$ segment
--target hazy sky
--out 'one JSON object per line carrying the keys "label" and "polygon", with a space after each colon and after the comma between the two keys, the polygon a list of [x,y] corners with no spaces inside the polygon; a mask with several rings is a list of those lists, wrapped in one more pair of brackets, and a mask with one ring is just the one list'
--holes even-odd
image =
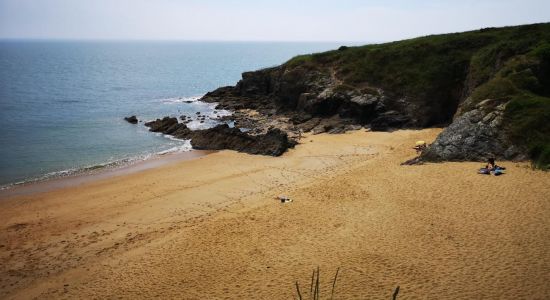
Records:
{"label": "hazy sky", "polygon": [[523,24],[550,21],[550,0],[465,0],[459,1],[439,0],[408,1],[358,0],[280,0],[274,1],[254,0],[36,0],[0,0],[0,38],[112,39],[245,40],[290,41],[387,41],[435,33],[454,32],[485,27]]}

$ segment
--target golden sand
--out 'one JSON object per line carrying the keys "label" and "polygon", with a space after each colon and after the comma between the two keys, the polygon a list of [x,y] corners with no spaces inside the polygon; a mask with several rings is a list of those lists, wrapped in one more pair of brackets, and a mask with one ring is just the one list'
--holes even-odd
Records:
{"label": "golden sand", "polygon": [[[400,166],[401,162],[415,156],[412,148],[417,140],[433,141],[440,129],[404,130],[391,133],[356,132],[340,135],[307,136],[295,149],[278,158],[257,156],[223,151],[196,159],[44,193],[0,200],[0,298],[14,299],[85,298],[268,299],[291,299],[296,296],[294,282],[299,281],[303,294],[309,294],[312,268],[320,267],[321,299],[329,299],[334,272],[340,267],[334,299],[390,299],[396,286],[400,286],[399,299],[550,299],[550,173],[531,170],[526,163],[499,162],[507,168],[507,174],[499,177],[475,174],[480,163],[452,163]],[[274,198],[280,195],[289,196],[294,202],[283,204]]]}

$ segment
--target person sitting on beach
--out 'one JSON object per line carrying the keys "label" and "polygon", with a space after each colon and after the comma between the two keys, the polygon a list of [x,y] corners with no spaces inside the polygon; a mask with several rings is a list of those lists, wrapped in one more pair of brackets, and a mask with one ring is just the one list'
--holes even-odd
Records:
{"label": "person sitting on beach", "polygon": [[490,175],[491,173],[497,176],[504,174],[504,170],[507,168],[496,165],[495,160],[494,158],[489,158],[487,163],[485,167],[480,169],[479,168],[478,174],[483,174]]}
{"label": "person sitting on beach", "polygon": [[428,147],[425,141],[417,141],[415,147],[412,148],[415,149],[417,153],[418,154],[419,154]]}
{"label": "person sitting on beach", "polygon": [[494,171],[497,167],[495,163],[495,159],[493,158],[489,158],[486,166],[484,167],[490,171]]}

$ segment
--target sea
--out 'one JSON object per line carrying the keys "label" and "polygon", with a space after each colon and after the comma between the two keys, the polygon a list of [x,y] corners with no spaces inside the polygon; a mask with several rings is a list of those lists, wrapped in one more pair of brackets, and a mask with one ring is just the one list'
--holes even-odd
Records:
{"label": "sea", "polygon": [[6,189],[19,184],[50,179],[105,168],[113,168],[145,160],[162,154],[188,151],[192,149],[189,140],[180,140],[149,132],[142,122],[133,126],[122,119],[135,114],[140,120],[147,121],[166,116],[178,117],[182,115],[195,118],[197,111],[209,118],[203,123],[195,119],[188,125],[193,128],[208,128],[219,123],[216,117],[232,112],[214,110],[215,104],[203,103],[197,100],[207,92],[222,86],[233,85],[240,79],[242,72],[278,65],[297,55],[324,51],[336,48],[342,43],[256,42],[198,42],[176,41],[73,41],[51,40],[0,40],[0,189]]}

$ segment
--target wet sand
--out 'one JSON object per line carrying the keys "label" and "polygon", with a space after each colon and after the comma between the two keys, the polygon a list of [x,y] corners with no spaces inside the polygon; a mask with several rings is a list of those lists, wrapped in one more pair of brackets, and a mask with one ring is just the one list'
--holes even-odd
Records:
{"label": "wet sand", "polygon": [[[42,193],[14,197],[0,201],[0,298],[15,299],[88,298],[253,299],[291,299],[296,296],[294,283],[298,281],[307,299],[313,267],[321,270],[321,299],[329,298],[334,272],[340,267],[334,299],[390,299],[396,286],[400,286],[399,299],[550,299],[550,187],[550,173],[531,170],[527,163],[499,162],[507,168],[507,174],[498,177],[475,174],[480,163],[452,163],[400,166],[402,162],[414,156],[413,144],[417,140],[433,141],[440,129],[404,130],[391,133],[356,132],[340,135],[307,136],[295,149],[278,158],[257,156],[223,151],[194,159]],[[283,204],[274,198],[280,195],[289,196],[294,202]]]}
{"label": "wet sand", "polygon": [[94,170],[84,172],[41,181],[29,182],[16,185],[0,190],[0,201],[5,198],[16,196],[33,194],[50,191],[62,188],[71,187],[94,181],[138,172],[176,162],[193,159],[210,154],[216,151],[196,150],[191,151],[176,153],[169,153],[160,155],[156,155],[151,158],[121,166],[101,168]]}

